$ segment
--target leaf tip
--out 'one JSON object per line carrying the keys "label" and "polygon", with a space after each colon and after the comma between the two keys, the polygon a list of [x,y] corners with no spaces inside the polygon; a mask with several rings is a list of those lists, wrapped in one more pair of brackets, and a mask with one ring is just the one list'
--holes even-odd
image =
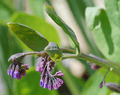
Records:
{"label": "leaf tip", "polygon": [[7,25],[12,24],[14,23],[12,22],[8,22]]}
{"label": "leaf tip", "polygon": [[11,29],[11,25],[14,23],[12,22],[8,22],[7,24]]}

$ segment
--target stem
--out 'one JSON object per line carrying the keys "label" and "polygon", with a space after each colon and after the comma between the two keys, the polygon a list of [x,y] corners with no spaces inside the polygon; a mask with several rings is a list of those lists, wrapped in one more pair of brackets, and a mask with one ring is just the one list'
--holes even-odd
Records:
{"label": "stem", "polygon": [[105,80],[107,73],[111,70],[109,69],[108,69],[104,76],[103,81]]}
{"label": "stem", "polygon": [[[62,58],[63,60],[69,58],[78,58],[83,59],[92,63],[94,63],[100,66],[104,67],[108,69],[113,68],[113,72],[119,75],[120,75],[120,70],[108,63],[111,63],[115,65],[117,64],[117,66],[120,66],[116,63],[114,63],[110,61],[106,62],[108,61],[100,58],[97,58],[93,56],[88,55],[83,53],[81,53],[81,55],[72,54],[66,55]],[[74,51],[72,52],[75,53],[75,50],[67,49],[60,49],[62,50],[66,51],[65,50],[70,52]]]}

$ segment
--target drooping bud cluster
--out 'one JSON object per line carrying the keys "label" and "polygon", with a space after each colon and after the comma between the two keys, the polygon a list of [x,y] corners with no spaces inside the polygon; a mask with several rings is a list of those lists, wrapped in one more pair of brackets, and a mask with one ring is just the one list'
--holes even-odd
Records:
{"label": "drooping bud cluster", "polygon": [[40,86],[44,88],[48,88],[50,90],[57,89],[63,84],[63,80],[57,77],[60,77],[64,75],[61,71],[56,72],[53,76],[50,71],[52,71],[54,67],[55,63],[56,62],[52,61],[48,55],[45,56],[41,58],[41,63],[38,63],[40,64],[36,67],[36,71],[41,72],[41,75]]}
{"label": "drooping bud cluster", "polygon": [[26,76],[26,70],[30,69],[28,68],[28,64],[21,65],[23,64],[20,62],[20,59],[16,60],[18,59],[14,59],[12,63],[10,65],[7,71],[8,75],[9,75],[13,78],[17,79],[21,79],[23,77],[21,76]]}

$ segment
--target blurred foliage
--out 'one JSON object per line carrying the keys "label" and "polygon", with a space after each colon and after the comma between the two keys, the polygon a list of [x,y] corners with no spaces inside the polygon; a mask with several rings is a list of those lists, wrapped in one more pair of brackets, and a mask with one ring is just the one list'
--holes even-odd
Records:
{"label": "blurred foliage", "polygon": [[[43,43],[42,41],[39,45],[39,39],[43,38],[37,33],[40,32],[48,41],[48,42],[52,42],[51,41],[56,43],[60,46],[61,45],[60,38],[55,28],[50,24],[45,21],[44,8],[44,4],[46,3],[51,6],[54,1],[44,0],[26,0],[27,4],[31,7],[32,15],[26,13],[25,7],[26,7],[24,0],[0,0],[0,56],[0,68],[2,76],[3,79],[6,87],[6,90],[2,93],[5,93],[5,95],[33,95],[31,94],[40,95],[44,95],[42,94],[51,95],[60,95],[58,94],[67,95],[71,95],[69,94],[76,95],[108,95],[113,92],[104,87],[101,89],[99,89],[99,86],[106,71],[106,69],[100,69],[100,70],[96,72],[92,71],[91,70],[88,64],[86,64],[86,61],[80,60],[82,62],[86,65],[86,72],[90,75],[91,75],[89,79],[86,81],[82,77],[81,79],[77,78],[70,73],[69,69],[67,69],[59,62],[56,67],[58,68],[55,70],[61,70],[64,74],[63,80],[66,82],[64,84],[60,89],[63,87],[65,91],[61,90],[57,90],[49,91],[48,89],[44,89],[39,86],[40,76],[40,74],[36,72],[35,71],[33,67],[27,72],[27,76],[23,78],[20,80],[11,79],[11,77],[7,75],[7,69],[9,65],[7,61],[10,56],[10,55],[21,52],[24,50],[31,50],[38,51],[43,50],[43,48],[47,45],[46,43],[43,47]],[[118,0],[105,0],[105,4],[106,10],[103,9],[99,7],[94,7],[94,3],[90,0],[67,0],[67,2],[69,6],[80,29],[81,29],[87,43],[90,48],[90,52],[100,57],[103,57],[116,62],[120,63],[119,58],[120,51],[119,48],[120,45],[119,42],[120,35],[119,30],[120,23],[119,18],[120,1]],[[57,16],[55,11],[52,11],[48,8],[47,12],[50,16],[72,39],[70,42],[71,44],[72,40],[78,47],[78,43],[74,33],[69,26],[66,25],[62,20],[62,19]],[[15,34],[12,33],[8,28],[7,23],[10,22],[19,23],[21,24],[16,24],[19,28],[11,29],[17,31],[16,35],[18,31],[22,31],[20,35],[28,37],[29,40],[23,40],[23,38],[18,39]],[[107,74],[106,80],[107,82],[111,82],[120,83],[120,81],[119,76],[116,75],[111,72]],[[32,39],[31,34],[27,35],[23,32],[23,29],[24,27],[25,28],[25,33],[27,28],[29,32],[31,31],[35,33],[40,36],[38,38],[34,39],[37,45],[32,44],[30,40]],[[29,42],[28,47],[22,43],[22,41],[25,43]],[[87,22],[88,27],[87,29],[86,23]],[[27,25],[29,27],[27,27],[23,25]],[[91,30],[93,32],[93,36],[91,32]],[[19,27],[23,27],[22,29]],[[34,46],[31,48],[31,47],[33,45]],[[94,39],[93,37],[94,34]],[[120,94],[115,94],[118,95]]]}

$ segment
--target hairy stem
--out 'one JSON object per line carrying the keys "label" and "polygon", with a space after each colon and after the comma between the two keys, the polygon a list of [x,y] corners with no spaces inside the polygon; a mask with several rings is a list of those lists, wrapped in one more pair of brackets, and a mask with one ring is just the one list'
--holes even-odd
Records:
{"label": "hairy stem", "polygon": [[[94,63],[102,67],[104,67],[108,69],[112,68],[112,71],[117,74],[120,75],[120,70],[119,69],[115,67],[108,63],[111,63],[120,67],[119,64],[109,61],[99,58],[100,57],[91,56],[87,54],[81,53],[80,55],[72,54],[65,54],[62,59],[63,60],[69,58],[76,58],[80,59],[78,58],[83,59],[92,63]],[[75,50],[67,49],[61,49],[62,51],[66,51],[75,53]]]}

